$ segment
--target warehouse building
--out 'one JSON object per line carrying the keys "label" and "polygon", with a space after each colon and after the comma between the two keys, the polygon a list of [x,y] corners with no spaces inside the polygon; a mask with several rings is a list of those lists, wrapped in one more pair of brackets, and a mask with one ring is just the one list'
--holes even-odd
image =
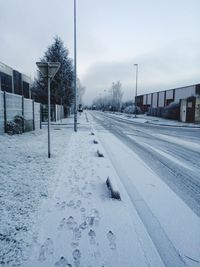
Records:
{"label": "warehouse building", "polygon": [[0,91],[5,91],[11,93],[20,95],[25,97],[26,98],[31,98],[30,83],[31,85],[31,78],[26,75],[21,73],[16,70],[13,69],[5,64],[1,62],[0,63]]}
{"label": "warehouse building", "polygon": [[169,118],[173,119],[177,119],[184,122],[200,122],[200,84],[193,85],[162,91],[137,96],[137,104],[144,113],[148,111],[148,115]]}
{"label": "warehouse building", "polygon": [[150,108],[162,108],[167,106],[171,103],[174,102],[179,103],[181,99],[185,99],[189,97],[196,96],[200,96],[200,84],[195,84],[197,85],[192,85],[178,88],[174,89],[170,89],[168,90],[151,93],[137,96],[137,104],[141,109],[143,112],[147,112]]}

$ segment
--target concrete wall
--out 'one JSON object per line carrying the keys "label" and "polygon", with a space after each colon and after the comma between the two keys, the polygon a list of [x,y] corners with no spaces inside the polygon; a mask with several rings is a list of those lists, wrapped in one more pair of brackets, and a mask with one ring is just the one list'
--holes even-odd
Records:
{"label": "concrete wall", "polygon": [[6,109],[4,109],[4,92],[0,91],[0,133],[4,133],[5,132],[4,125],[4,111],[6,111],[6,120],[7,122],[12,121],[14,120],[15,116],[19,115],[20,116],[24,116],[25,120],[24,126],[24,130],[27,131],[34,130],[34,126],[35,124],[35,129],[39,129],[40,127],[40,103],[34,103],[32,99],[23,98],[22,96],[10,93],[5,92],[6,100]]}
{"label": "concrete wall", "polygon": [[7,121],[12,121],[14,117],[18,115],[21,116],[22,116],[22,98],[21,96],[9,93],[6,93],[6,113]]}
{"label": "concrete wall", "polygon": [[147,105],[151,105],[151,94],[148,94],[147,97]]}
{"label": "concrete wall", "polygon": [[0,134],[4,132],[4,99],[3,97],[4,93],[0,91]]}
{"label": "concrete wall", "polygon": [[157,96],[158,94],[157,93],[153,93],[152,106],[153,108],[157,107]]}
{"label": "concrete wall", "polygon": [[147,95],[144,95],[143,98],[143,105],[146,105],[147,103]]}
{"label": "concrete wall", "polygon": [[166,93],[166,100],[173,99],[173,89],[171,90],[167,90]]}
{"label": "concrete wall", "polygon": [[28,99],[24,98],[24,112],[25,124],[24,122],[25,131],[30,131],[34,130],[33,127],[33,101],[30,99]]}
{"label": "concrete wall", "polygon": [[40,107],[40,103],[34,102],[34,118],[35,130],[41,129],[40,128],[40,123],[41,125],[40,119],[41,121]]}
{"label": "concrete wall", "polygon": [[165,92],[163,91],[164,92],[159,92],[158,103],[158,107],[164,107],[164,102]]}

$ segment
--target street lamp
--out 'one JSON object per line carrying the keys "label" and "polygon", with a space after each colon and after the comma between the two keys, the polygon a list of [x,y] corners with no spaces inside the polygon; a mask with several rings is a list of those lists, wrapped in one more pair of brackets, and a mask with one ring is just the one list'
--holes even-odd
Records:
{"label": "street lamp", "polygon": [[135,95],[135,117],[136,119],[137,109],[137,90],[138,76],[138,64],[134,64],[134,65],[136,68],[136,80]]}
{"label": "street lamp", "polygon": [[77,98],[76,92],[77,94],[77,65],[76,48],[76,0],[74,0],[74,131],[77,132],[77,101],[76,96]]}
{"label": "street lamp", "polygon": [[60,63],[58,62],[36,62],[36,64],[39,70],[44,78],[47,78],[48,82],[48,158],[52,157],[51,156],[50,147],[50,84],[51,80],[55,75],[60,67]]}

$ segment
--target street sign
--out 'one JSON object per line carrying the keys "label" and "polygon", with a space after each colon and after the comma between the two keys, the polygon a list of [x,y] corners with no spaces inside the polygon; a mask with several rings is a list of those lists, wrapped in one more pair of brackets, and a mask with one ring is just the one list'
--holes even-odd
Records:
{"label": "street sign", "polygon": [[57,72],[60,67],[60,63],[58,62],[36,62],[36,64],[43,77],[46,77],[53,78]]}
{"label": "street sign", "polygon": [[48,90],[48,158],[52,157],[51,156],[50,138],[50,79],[52,79],[54,77],[60,66],[60,63],[58,62],[36,62],[36,64],[43,77],[47,78],[48,82],[47,86]]}

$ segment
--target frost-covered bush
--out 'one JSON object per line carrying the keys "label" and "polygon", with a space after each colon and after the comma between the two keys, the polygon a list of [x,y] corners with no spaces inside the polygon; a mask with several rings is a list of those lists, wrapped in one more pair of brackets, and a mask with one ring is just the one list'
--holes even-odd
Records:
{"label": "frost-covered bush", "polygon": [[126,107],[125,107],[123,111],[125,113],[129,114],[133,114],[135,110],[135,106],[131,105]]}
{"label": "frost-covered bush", "polygon": [[15,115],[14,121],[8,121],[6,125],[6,132],[11,135],[16,134],[22,134],[23,132],[24,120],[23,116],[21,116],[17,115],[16,117]]}
{"label": "frost-covered bush", "polygon": [[[135,114],[135,106],[134,105],[130,105],[126,107],[125,107],[123,111],[124,113],[131,114]],[[141,114],[141,110],[137,105],[137,114]]]}

